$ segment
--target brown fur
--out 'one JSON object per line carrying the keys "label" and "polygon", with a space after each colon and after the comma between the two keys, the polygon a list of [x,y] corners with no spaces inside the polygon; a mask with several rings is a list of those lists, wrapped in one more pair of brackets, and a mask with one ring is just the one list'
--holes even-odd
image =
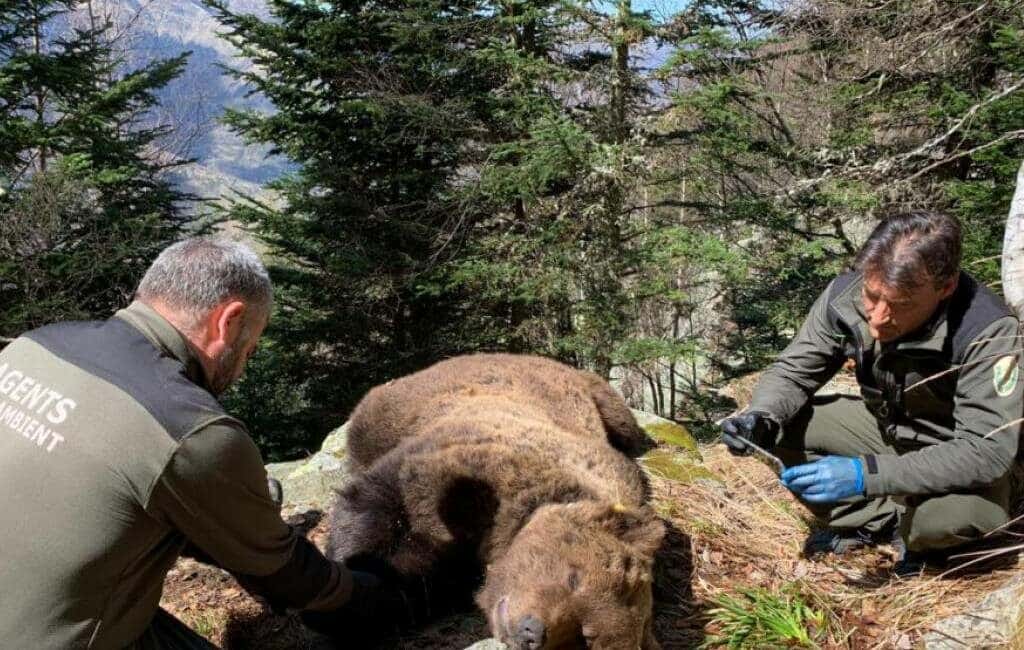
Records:
{"label": "brown fur", "polygon": [[350,423],[348,446],[354,478],[340,494],[331,516],[330,554],[353,563],[373,557],[408,583],[450,572],[459,564],[482,570],[486,578],[476,600],[486,614],[494,634],[515,648],[528,648],[515,629],[528,616],[543,622],[546,632],[543,649],[588,647],[621,650],[658,648],[651,632],[651,566],[665,529],[646,504],[647,487],[640,469],[621,450],[639,451],[648,440],[623,402],[602,379],[547,359],[510,355],[474,355],[445,361],[420,372],[373,389],[356,408]]}

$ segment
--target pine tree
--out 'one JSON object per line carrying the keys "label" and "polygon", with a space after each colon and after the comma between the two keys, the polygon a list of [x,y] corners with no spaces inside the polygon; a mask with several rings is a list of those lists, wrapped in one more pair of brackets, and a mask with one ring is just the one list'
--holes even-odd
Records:
{"label": "pine tree", "polygon": [[683,86],[664,122],[664,136],[680,147],[672,183],[686,182],[689,209],[705,233],[719,233],[746,265],[747,272],[728,283],[722,309],[738,328],[723,350],[723,360],[733,372],[763,365],[783,346],[816,295],[849,259],[876,220],[888,213],[912,208],[954,211],[966,225],[965,265],[984,280],[996,280],[1003,223],[1022,151],[1021,109],[1024,98],[1020,53],[1022,16],[1018,2],[898,2],[882,6],[872,2],[819,0],[779,10],[761,2],[714,0],[696,4],[679,22],[678,52],[665,73]]}
{"label": "pine tree", "polygon": [[256,431],[272,432],[271,455],[284,455],[315,445],[324,432],[337,425],[369,387],[457,352],[473,327],[459,316],[468,297],[444,290],[425,290],[430,274],[460,247],[464,230],[480,217],[480,207],[459,201],[460,186],[473,182],[472,164],[493,136],[486,118],[496,100],[490,94],[501,77],[501,63],[479,55],[492,38],[495,20],[476,2],[439,0],[314,2],[271,1],[271,20],[233,13],[224,2],[207,2],[226,29],[226,36],[258,69],[232,73],[274,103],[273,115],[229,110],[226,122],[249,140],[266,144],[295,163],[294,172],[269,184],[279,201],[238,200],[229,216],[251,226],[277,263],[272,269],[279,303],[264,348],[254,360],[252,375],[263,383],[262,392],[280,396],[272,409],[250,396],[259,390],[243,382],[234,404]]}
{"label": "pine tree", "polygon": [[13,336],[32,327],[58,319],[104,317],[126,303],[143,270],[159,250],[179,236],[187,218],[180,209],[183,198],[169,182],[163,172],[185,161],[158,161],[152,146],[165,131],[146,125],[147,112],[158,102],[155,93],[178,75],[185,64],[186,55],[127,71],[113,48],[113,25],[95,13],[90,3],[67,0],[20,0],[0,2],[0,293],[5,308],[0,315],[0,335]]}
{"label": "pine tree", "polygon": [[622,1],[611,16],[596,11],[587,3],[520,2],[500,16],[511,37],[495,44],[495,55],[510,63],[511,69],[501,95],[518,99],[494,114],[519,128],[506,128],[481,168],[481,182],[473,199],[488,204],[494,217],[471,232],[465,255],[454,261],[450,277],[489,301],[486,308],[496,343],[510,349],[543,353],[609,375],[616,362],[616,347],[626,339],[636,314],[627,281],[639,261],[629,204],[643,174],[636,129],[637,107],[647,92],[629,61],[630,47],[647,36],[649,21]]}

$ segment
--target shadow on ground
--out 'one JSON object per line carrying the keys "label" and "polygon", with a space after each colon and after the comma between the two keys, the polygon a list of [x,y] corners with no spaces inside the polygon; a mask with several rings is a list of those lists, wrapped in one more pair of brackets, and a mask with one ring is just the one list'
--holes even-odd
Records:
{"label": "shadow on ground", "polygon": [[704,639],[702,631],[706,618],[702,601],[694,598],[692,583],[693,571],[691,540],[688,535],[670,522],[666,522],[666,537],[656,557],[654,587],[655,604],[654,609],[655,635],[664,650],[681,650],[698,647]]}

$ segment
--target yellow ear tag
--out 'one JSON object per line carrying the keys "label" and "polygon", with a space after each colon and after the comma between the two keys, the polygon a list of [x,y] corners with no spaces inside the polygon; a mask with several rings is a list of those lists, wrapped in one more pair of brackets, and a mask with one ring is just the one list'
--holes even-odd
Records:
{"label": "yellow ear tag", "polygon": [[619,513],[624,513],[628,510],[626,506],[621,503],[615,503],[612,507],[612,511]]}

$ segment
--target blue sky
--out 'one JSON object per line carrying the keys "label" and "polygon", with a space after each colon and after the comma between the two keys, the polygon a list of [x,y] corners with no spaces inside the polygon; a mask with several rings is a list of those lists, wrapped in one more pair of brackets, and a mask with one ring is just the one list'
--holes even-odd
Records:
{"label": "blue sky", "polygon": [[[689,0],[632,0],[632,5],[635,11],[641,11],[650,10],[655,20],[664,19],[676,13],[689,4]],[[617,3],[615,0],[594,0],[598,6],[605,6],[608,11],[613,11]]]}
{"label": "blue sky", "polygon": [[656,11],[676,13],[688,3],[684,0],[634,0],[633,5],[636,10],[641,11],[651,9]]}

